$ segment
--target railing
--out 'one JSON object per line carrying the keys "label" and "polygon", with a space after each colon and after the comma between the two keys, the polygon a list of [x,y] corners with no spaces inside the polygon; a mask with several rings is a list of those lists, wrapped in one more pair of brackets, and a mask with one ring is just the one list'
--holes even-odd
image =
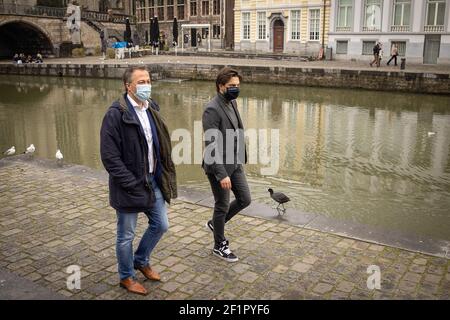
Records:
{"label": "railing", "polygon": [[[24,15],[44,17],[53,17],[62,18],[66,16],[66,8],[59,8],[39,6],[18,5],[12,4],[0,4],[0,14],[5,14]],[[125,19],[129,17],[130,23],[135,23],[135,17],[126,15],[118,14],[111,14],[85,10],[81,10],[81,16],[82,20],[89,20],[105,22],[121,23],[125,23]]]}
{"label": "railing", "polygon": [[93,11],[84,10],[80,13],[82,14],[82,19],[87,19],[96,21],[107,22],[121,23],[125,23],[125,19],[128,18],[130,22],[131,23],[135,23],[135,17],[133,16],[124,15],[120,14],[113,14],[111,15],[107,13],[104,13]]}
{"label": "railing", "polygon": [[103,26],[100,22],[91,20],[90,19],[86,19],[85,22],[95,30],[100,33],[102,31],[103,27]]}
{"label": "railing", "polygon": [[399,25],[397,26],[393,25],[392,27],[391,25],[391,32],[408,32],[410,31],[410,27],[409,25],[407,26],[403,26]]}
{"label": "railing", "polygon": [[363,32],[379,32],[382,30],[378,27],[370,27],[364,26],[363,28]]}
{"label": "railing", "polygon": [[347,26],[337,26],[336,28],[336,32],[349,32],[351,31],[351,27]]}
{"label": "railing", "polygon": [[44,7],[40,6],[14,5],[16,4],[0,4],[0,14],[4,14],[27,15],[36,16],[63,17],[65,16],[66,12],[65,8]]}
{"label": "railing", "polygon": [[428,26],[424,26],[424,32],[444,32],[444,26],[442,25],[426,25]]}

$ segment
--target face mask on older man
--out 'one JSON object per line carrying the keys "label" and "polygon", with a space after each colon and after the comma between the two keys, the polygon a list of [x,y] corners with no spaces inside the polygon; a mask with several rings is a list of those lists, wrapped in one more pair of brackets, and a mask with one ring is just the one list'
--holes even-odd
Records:
{"label": "face mask on older man", "polygon": [[151,85],[149,84],[137,84],[136,87],[136,91],[135,96],[140,100],[143,102],[149,99],[151,95]]}

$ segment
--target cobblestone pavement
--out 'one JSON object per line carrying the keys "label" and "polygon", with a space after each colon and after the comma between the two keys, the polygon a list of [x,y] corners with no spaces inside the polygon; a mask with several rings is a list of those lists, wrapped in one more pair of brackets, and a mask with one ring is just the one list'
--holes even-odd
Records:
{"label": "cobblestone pavement", "polygon": [[[141,61],[146,64],[159,63],[202,64],[245,66],[297,67],[298,68],[320,68],[343,69],[366,70],[391,71],[401,71],[400,67],[386,66],[384,62],[380,68],[368,66],[373,57],[368,56],[367,61],[344,61],[340,60],[328,61],[302,61],[263,59],[259,58],[255,59],[251,59],[224,57],[192,56],[176,56],[163,54],[161,55],[145,56],[137,58],[127,58],[122,60],[112,59],[102,60],[97,56],[78,58],[64,58],[46,59],[44,63],[61,64],[67,64],[70,60],[70,64],[123,64],[130,63],[139,64]],[[450,73],[450,64],[429,65],[408,63],[405,72]],[[9,61],[4,61],[0,63],[12,63]]]}
{"label": "cobblestone pavement", "polygon": [[[73,299],[450,299],[450,260],[364,242],[258,218],[238,215],[226,227],[231,247],[241,259],[232,265],[211,255],[212,236],[203,225],[211,214],[212,209],[176,200],[169,208],[170,228],[156,248],[151,259],[152,266],[161,273],[162,282],[145,281],[144,286],[150,291],[147,297],[129,294],[119,287],[115,253],[115,236],[116,224],[114,210],[108,206],[107,184],[104,176],[92,174],[93,170],[84,167],[66,166],[59,168],[49,162],[45,166],[35,161],[9,159],[0,161],[0,268]],[[67,267],[74,264],[81,266],[81,289],[73,291],[66,289]],[[367,289],[367,268],[371,265],[378,265],[381,271],[381,290]],[[147,223],[140,214],[136,244]],[[143,276],[138,273],[138,279],[144,281]]]}

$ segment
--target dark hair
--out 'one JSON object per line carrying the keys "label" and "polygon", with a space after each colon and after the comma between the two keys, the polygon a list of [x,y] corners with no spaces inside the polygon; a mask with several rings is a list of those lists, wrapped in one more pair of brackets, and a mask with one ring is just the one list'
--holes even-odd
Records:
{"label": "dark hair", "polygon": [[137,70],[147,71],[149,74],[151,80],[151,73],[145,65],[141,65],[143,66],[131,66],[126,69],[124,73],[122,78],[125,88],[126,91],[127,89],[126,84],[132,83],[131,82],[132,74]]}
{"label": "dark hair", "polygon": [[242,77],[238,72],[238,71],[229,67],[224,67],[224,68],[220,70],[217,76],[216,81],[216,89],[218,93],[219,91],[219,85],[224,85],[229,82],[231,78],[236,77],[238,77],[240,81],[242,81]]}

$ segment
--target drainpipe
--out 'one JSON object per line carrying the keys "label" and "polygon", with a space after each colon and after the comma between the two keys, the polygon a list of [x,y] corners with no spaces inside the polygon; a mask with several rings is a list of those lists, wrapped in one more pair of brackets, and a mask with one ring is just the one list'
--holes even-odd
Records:
{"label": "drainpipe", "polygon": [[326,9],[326,0],[323,0],[323,24],[322,41],[322,49],[325,49],[324,43],[325,39],[325,25]]}

